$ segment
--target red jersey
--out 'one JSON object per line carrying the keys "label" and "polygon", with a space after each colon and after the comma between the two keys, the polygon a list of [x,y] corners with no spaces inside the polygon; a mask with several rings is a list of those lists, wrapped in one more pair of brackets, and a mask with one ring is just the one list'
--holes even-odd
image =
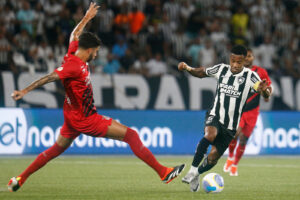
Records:
{"label": "red jersey", "polygon": [[[259,110],[260,98],[260,93],[250,92],[249,97],[248,95],[247,99],[243,112],[249,111],[255,109]],[[271,81],[266,70],[258,66],[254,66],[256,65],[252,66],[251,70],[256,72],[259,76],[262,79],[260,80],[266,79],[268,83],[268,87],[269,86],[271,85]]]}
{"label": "red jersey", "polygon": [[65,55],[64,60],[61,66],[55,70],[62,82],[65,89],[66,94],[63,108],[64,112],[65,119],[67,118],[68,121],[75,121],[82,122],[88,117],[92,115],[97,112],[94,105],[93,92],[90,77],[90,72],[88,64],[84,62],[77,56],[73,55],[78,48],[78,41],[72,41],[69,46],[68,53]]}

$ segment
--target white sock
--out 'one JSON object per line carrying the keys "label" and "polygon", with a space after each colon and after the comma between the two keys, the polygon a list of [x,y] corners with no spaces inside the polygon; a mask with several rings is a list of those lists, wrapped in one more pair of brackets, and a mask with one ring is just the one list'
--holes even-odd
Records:
{"label": "white sock", "polygon": [[198,171],[198,167],[191,166],[190,171],[189,169],[189,174],[190,172],[197,175],[199,174]]}

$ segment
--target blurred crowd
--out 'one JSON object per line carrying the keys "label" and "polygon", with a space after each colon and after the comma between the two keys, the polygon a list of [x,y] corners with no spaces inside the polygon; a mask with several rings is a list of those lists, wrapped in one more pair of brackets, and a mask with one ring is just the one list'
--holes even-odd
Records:
{"label": "blurred crowd", "polygon": [[[180,75],[176,69],[179,61],[184,61],[193,66],[210,66],[222,62],[228,63],[231,46],[237,44],[242,44],[252,48],[256,58],[254,64],[264,67],[273,76],[285,75],[300,79],[300,2],[295,0],[98,0],[97,3],[102,6],[96,17],[87,25],[86,30],[96,33],[101,39],[103,44],[96,59],[90,64],[92,73],[104,73],[108,74],[121,73],[138,73],[148,77],[169,74]],[[68,47],[70,33],[84,15],[90,1],[84,0],[0,0],[0,71],[10,70],[17,74],[26,71],[31,73],[40,72],[50,72],[60,65]]]}

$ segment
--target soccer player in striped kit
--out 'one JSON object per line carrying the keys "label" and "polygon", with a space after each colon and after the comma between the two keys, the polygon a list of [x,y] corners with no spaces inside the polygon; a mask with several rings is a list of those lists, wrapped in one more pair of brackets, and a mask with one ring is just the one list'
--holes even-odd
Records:
{"label": "soccer player in striped kit", "polygon": [[[244,153],[246,146],[248,140],[255,127],[256,123],[259,113],[260,95],[259,93],[251,92],[248,97],[246,102],[236,135],[229,145],[228,150],[229,148],[229,155],[223,169],[225,172],[229,172],[230,176],[238,176],[237,166]],[[245,67],[246,67],[257,73],[262,80],[265,79],[267,80],[268,86],[269,91],[272,92],[271,81],[266,70],[258,66],[252,65],[254,58],[253,53],[251,49],[247,49],[247,56],[245,60]],[[236,150],[236,154],[234,156],[234,151],[237,144],[237,138],[239,139],[239,143]],[[269,96],[263,99],[267,102],[269,101]]]}
{"label": "soccer player in striped kit", "polygon": [[[192,68],[183,62],[179,63],[178,68],[181,71],[186,71],[192,75],[200,78],[209,77],[213,77],[217,79],[217,88],[214,102],[212,108],[207,112],[205,124],[205,134],[198,144],[193,160],[191,168],[182,181],[189,184],[191,191],[195,192],[199,190],[199,175],[209,170],[216,165],[218,160],[223,154],[234,137],[239,124],[245,103],[250,92],[255,91],[263,95],[263,97],[268,98],[270,94],[266,80],[261,80],[257,73],[243,66],[247,55],[247,50],[244,46],[238,45],[232,48],[230,58],[230,65],[222,63],[208,68],[201,67],[197,68]],[[211,150],[200,165],[200,163],[207,152],[209,145],[212,145]]]}

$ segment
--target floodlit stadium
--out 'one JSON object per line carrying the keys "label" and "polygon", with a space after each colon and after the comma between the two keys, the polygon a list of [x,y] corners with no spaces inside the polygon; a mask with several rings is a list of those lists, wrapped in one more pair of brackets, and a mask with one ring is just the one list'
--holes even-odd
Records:
{"label": "floodlit stadium", "polygon": [[1,0],[0,8],[0,199],[92,199],[216,199],[229,200],[236,199],[289,200],[300,199],[300,83],[300,2],[296,0],[134,0],[20,0]]}

